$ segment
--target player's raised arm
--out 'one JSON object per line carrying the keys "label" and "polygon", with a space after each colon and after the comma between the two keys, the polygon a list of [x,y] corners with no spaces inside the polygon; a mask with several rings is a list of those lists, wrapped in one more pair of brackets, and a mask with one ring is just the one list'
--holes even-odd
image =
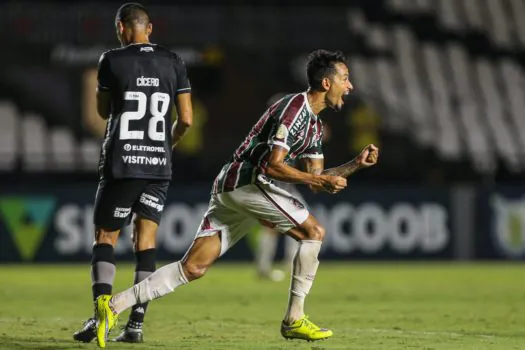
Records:
{"label": "player's raised arm", "polygon": [[323,174],[335,176],[340,176],[345,178],[349,176],[358,170],[364,168],[369,167],[376,164],[379,156],[379,151],[377,147],[371,144],[364,148],[358,156],[350,161],[337,167],[332,168],[324,170],[322,173]]}
{"label": "player's raised arm", "polygon": [[327,192],[335,194],[346,187],[346,179],[337,176],[323,175],[305,172],[299,170],[286,164],[284,160],[288,152],[287,149],[281,146],[274,146],[269,156],[267,166],[265,170],[267,175],[275,180],[292,183],[301,183],[325,190]]}

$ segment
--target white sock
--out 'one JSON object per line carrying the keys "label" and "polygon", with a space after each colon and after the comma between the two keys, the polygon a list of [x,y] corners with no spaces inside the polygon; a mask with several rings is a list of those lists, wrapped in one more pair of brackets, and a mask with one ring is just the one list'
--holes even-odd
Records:
{"label": "white sock", "polygon": [[288,268],[292,269],[293,260],[297,251],[299,243],[296,240],[289,236],[285,236],[284,245],[285,251],[284,258],[284,262],[287,267],[288,265]]}
{"label": "white sock", "polygon": [[293,260],[291,282],[288,306],[287,312],[284,318],[285,323],[290,324],[300,318],[304,315],[304,301],[312,286],[319,264],[318,257],[321,247],[322,241],[310,240],[301,240],[299,244],[297,251]]}
{"label": "white sock", "polygon": [[181,262],[177,260],[177,262],[169,264],[157,270],[152,274],[141,282],[136,284],[132,287],[124,291],[114,295],[111,299],[111,305],[116,313],[120,313],[136,304],[144,303],[161,297],[174,291],[176,287],[189,283],[183,272]]}
{"label": "white sock", "polygon": [[278,235],[271,229],[263,226],[260,234],[259,241],[259,245],[257,255],[257,270],[261,273],[269,273],[271,272],[273,260],[275,256],[277,247],[278,239]]}

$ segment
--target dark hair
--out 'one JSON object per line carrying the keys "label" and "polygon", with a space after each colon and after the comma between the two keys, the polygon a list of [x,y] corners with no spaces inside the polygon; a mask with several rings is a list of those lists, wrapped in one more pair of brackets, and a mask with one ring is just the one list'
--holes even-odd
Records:
{"label": "dark hair", "polygon": [[116,22],[120,21],[124,24],[130,26],[137,24],[142,24],[147,25],[150,21],[149,14],[146,8],[142,5],[138,3],[125,3],[118,9],[116,14],[115,21]]}
{"label": "dark hair", "polygon": [[310,88],[314,90],[320,90],[323,79],[336,73],[335,63],[342,63],[346,64],[346,58],[342,52],[338,51],[331,51],[320,49],[311,53],[308,58],[307,69],[307,77]]}

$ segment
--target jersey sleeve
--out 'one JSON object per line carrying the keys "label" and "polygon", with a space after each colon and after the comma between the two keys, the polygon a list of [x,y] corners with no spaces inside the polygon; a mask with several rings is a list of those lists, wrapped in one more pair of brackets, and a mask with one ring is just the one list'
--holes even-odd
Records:
{"label": "jersey sleeve", "polygon": [[102,91],[108,91],[111,87],[111,70],[107,53],[103,53],[99,59],[97,76],[98,84],[97,88]]}
{"label": "jersey sleeve", "polygon": [[275,129],[271,131],[268,144],[282,147],[290,151],[291,146],[295,143],[301,130],[298,124],[299,122],[299,116],[306,99],[302,93],[293,97],[288,102],[281,102],[285,104],[280,111],[278,107],[277,109],[276,114],[278,118]]}
{"label": "jersey sleeve", "polygon": [[188,78],[186,66],[183,60],[179,56],[175,56],[174,63],[174,67],[177,77],[176,95],[183,93],[191,93],[191,87],[190,82]]}

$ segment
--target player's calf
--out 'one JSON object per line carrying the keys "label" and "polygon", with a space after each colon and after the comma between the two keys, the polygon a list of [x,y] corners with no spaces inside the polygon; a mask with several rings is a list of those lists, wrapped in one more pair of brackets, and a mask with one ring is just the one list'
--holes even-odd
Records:
{"label": "player's calf", "polygon": [[292,326],[295,322],[304,318],[304,302],[313,284],[319,264],[318,257],[325,234],[325,230],[311,214],[304,223],[291,230],[292,235],[300,238],[298,247],[292,263],[292,272],[288,307],[282,324],[288,326]]}

